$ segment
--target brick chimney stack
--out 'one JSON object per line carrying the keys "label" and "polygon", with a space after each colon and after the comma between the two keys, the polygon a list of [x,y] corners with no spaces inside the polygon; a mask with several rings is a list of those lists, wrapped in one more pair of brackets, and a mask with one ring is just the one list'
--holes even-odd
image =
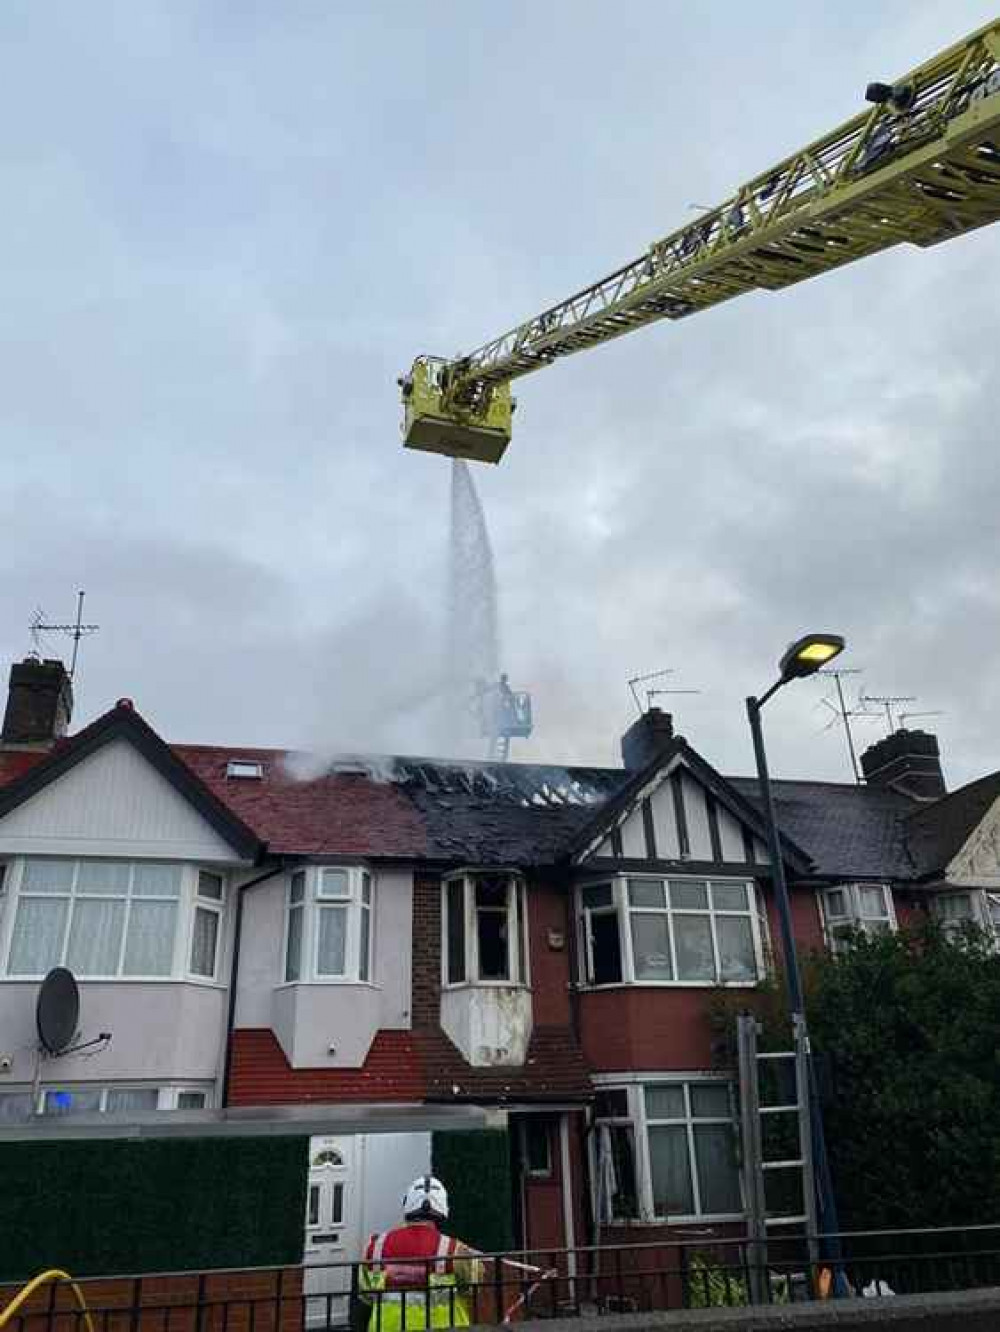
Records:
{"label": "brick chimney stack", "polygon": [[637,771],[647,766],[654,757],[666,749],[674,738],[673,719],[672,714],[664,712],[659,707],[651,707],[635,721],[621,739],[621,750],[624,767],[630,771]]}
{"label": "brick chimney stack", "polygon": [[861,755],[861,766],[867,785],[897,791],[916,800],[929,801],[937,799],[946,794],[937,737],[922,730],[900,729],[872,746]]}
{"label": "brick chimney stack", "polygon": [[42,660],[30,657],[11,666],[6,707],[0,739],[0,746],[9,749],[46,749],[66,732],[72,715],[73,699],[72,685],[64,664],[58,660]]}

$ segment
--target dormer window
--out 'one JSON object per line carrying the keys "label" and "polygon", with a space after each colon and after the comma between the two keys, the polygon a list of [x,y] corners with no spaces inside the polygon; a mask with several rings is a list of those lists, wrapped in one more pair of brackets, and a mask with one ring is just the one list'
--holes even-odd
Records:
{"label": "dormer window", "polygon": [[262,762],[257,760],[230,759],[227,763],[226,776],[230,779],[253,780],[262,780],[264,773],[264,766]]}
{"label": "dormer window", "polygon": [[290,877],[287,892],[283,979],[285,983],[300,982],[370,981],[372,973],[373,913],[374,899],[372,876],[368,870],[357,866],[315,866],[295,871]]}
{"label": "dormer window", "polygon": [[443,934],[444,984],[524,985],[528,983],[526,948],[524,886],[519,876],[511,873],[466,873],[448,878],[443,885]]}

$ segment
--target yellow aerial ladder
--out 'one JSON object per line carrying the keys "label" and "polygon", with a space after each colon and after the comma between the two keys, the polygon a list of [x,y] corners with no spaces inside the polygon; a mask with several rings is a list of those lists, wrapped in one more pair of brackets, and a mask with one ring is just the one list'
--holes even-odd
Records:
{"label": "yellow aerial ladder", "polygon": [[562,358],[661,319],[679,319],[751,290],[776,290],[903,242],[927,247],[1000,219],[1000,22],[998,18],[891,84],[873,83],[865,91],[872,108],[748,181],[720,205],[650,246],[641,256],[606,277],[465,356],[450,359],[421,355],[400,383],[404,405],[404,441],[407,446],[461,458],[499,462],[511,437],[511,381]]}

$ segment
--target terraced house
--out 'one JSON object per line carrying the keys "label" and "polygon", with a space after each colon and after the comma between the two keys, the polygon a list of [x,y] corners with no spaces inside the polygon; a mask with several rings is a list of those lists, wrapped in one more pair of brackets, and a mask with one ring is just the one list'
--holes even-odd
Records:
{"label": "terraced house", "polygon": [[[485,1105],[503,1110],[512,1148],[511,1217],[517,1243],[534,1249],[588,1243],[595,1238],[721,1227],[742,1217],[732,1079],[714,1068],[707,1004],[719,987],[752,987],[774,963],[780,944],[755,781],[721,775],[652,708],[623,736],[621,768],[582,768],[383,757],[342,759],[312,771],[283,751],[167,743],[126,699],[71,735],[72,689],[60,662],[29,660],[13,666],[0,751],[0,1123],[76,1115],[118,1120],[231,1106],[330,1112],[330,1134],[315,1137],[304,1229],[307,1256],[356,1257],[364,1231],[391,1218],[401,1179],[427,1167],[427,1133],[407,1125],[414,1108]],[[914,911],[938,910],[946,921],[1000,919],[1000,772],[946,794],[934,736],[899,730],[863,755],[864,785],[782,780],[775,785],[797,937],[803,948],[837,946],[844,927],[892,931]],[[79,978],[87,1029],[114,1034],[101,1054],[37,1066],[33,1008],[42,978],[60,964]],[[371,1152],[363,1134],[337,1133],[335,1109],[398,1111],[400,1133]]]}

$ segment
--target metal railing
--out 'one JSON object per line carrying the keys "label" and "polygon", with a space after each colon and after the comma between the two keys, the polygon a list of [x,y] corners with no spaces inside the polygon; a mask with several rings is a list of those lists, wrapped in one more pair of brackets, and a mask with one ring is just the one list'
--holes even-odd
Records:
{"label": "metal railing", "polygon": [[[362,1264],[356,1262],[79,1280],[94,1332],[320,1332],[331,1327],[363,1332],[451,1324],[502,1324],[534,1319],[750,1304],[752,1291],[763,1292],[764,1302],[778,1304],[823,1298],[836,1292],[880,1297],[1000,1286],[1000,1225],[848,1232],[838,1235],[842,1257],[835,1272],[822,1256],[828,1236],[818,1236],[820,1258],[813,1260],[804,1234],[768,1238],[766,1261],[754,1272],[751,1267],[752,1242],[745,1233],[711,1233],[690,1240],[664,1236],[635,1243],[485,1254],[474,1261],[456,1259],[456,1285],[437,1286],[429,1279],[406,1290],[366,1291]],[[3,1332],[83,1332],[84,1315],[69,1282],[54,1282],[11,1315]],[[420,1260],[429,1278],[437,1261]]]}

